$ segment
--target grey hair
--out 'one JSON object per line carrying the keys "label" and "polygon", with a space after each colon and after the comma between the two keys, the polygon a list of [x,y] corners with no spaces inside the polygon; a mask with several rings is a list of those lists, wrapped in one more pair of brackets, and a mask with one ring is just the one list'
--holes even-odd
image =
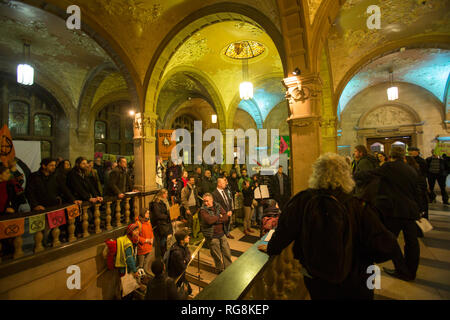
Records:
{"label": "grey hair", "polygon": [[351,193],[355,185],[354,181],[351,174],[351,169],[345,158],[335,153],[325,153],[319,157],[313,165],[313,171],[309,180],[309,187],[313,189],[333,189],[342,188],[346,193]]}

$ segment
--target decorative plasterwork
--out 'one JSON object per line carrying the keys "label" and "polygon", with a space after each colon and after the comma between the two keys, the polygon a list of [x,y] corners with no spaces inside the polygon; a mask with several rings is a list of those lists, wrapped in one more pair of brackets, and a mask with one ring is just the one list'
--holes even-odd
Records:
{"label": "decorative plasterwork", "polygon": [[310,20],[310,24],[312,25],[314,21],[316,14],[323,0],[308,0],[308,5]]}
{"label": "decorative plasterwork", "polygon": [[369,113],[364,119],[361,127],[366,128],[374,128],[395,126],[404,125],[410,125],[416,122],[413,115],[407,111],[400,107],[396,106],[385,106],[383,107],[377,108]]}
{"label": "decorative plasterwork", "polygon": [[119,18],[123,19],[124,18],[131,23],[136,26],[135,31],[137,36],[142,36],[144,30],[147,25],[156,21],[162,15],[162,5],[159,3],[152,3],[149,5],[147,1],[129,0],[111,0],[107,1],[89,1],[89,9],[95,12],[100,8],[100,9],[108,14],[111,18],[115,19]]}
{"label": "decorative plasterwork", "polygon": [[[412,0],[347,0],[341,10],[330,32],[328,42],[333,78],[333,85],[335,90],[346,74],[360,59],[370,52],[381,49],[384,44],[412,38],[421,35],[450,34],[450,1],[428,0],[422,5],[422,1]],[[367,24],[368,15],[367,8],[371,5],[379,5],[381,12],[381,29],[368,29]]]}

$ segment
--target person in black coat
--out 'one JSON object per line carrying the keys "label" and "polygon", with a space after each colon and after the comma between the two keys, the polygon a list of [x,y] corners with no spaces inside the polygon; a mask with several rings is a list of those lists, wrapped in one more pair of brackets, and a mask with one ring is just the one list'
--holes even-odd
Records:
{"label": "person in black coat", "polygon": [[430,190],[430,201],[435,201],[436,195],[434,189],[437,180],[439,187],[441,191],[442,199],[444,204],[448,204],[448,195],[446,191],[446,179],[448,170],[446,160],[439,158],[435,150],[432,150],[432,156],[426,159],[428,171],[428,182]]}
{"label": "person in black coat", "polygon": [[175,232],[176,243],[174,243],[170,249],[170,253],[168,267],[168,276],[175,280],[179,277],[181,278],[176,282],[177,287],[180,287],[184,284],[186,284],[188,291],[188,295],[192,294],[192,289],[186,279],[185,274],[186,269],[189,263],[191,258],[191,254],[189,249],[187,246],[189,243],[189,234],[183,230]]}
{"label": "person in black coat", "polygon": [[97,190],[92,184],[90,180],[87,175],[88,167],[88,163],[86,158],[82,157],[78,157],[75,162],[75,166],[67,175],[67,184],[71,191],[74,196],[78,199],[95,203],[103,201],[103,199]]}
{"label": "person in black coat", "polygon": [[281,208],[284,204],[286,204],[290,198],[291,194],[290,187],[290,182],[288,176],[284,173],[283,172],[283,167],[281,166],[280,165],[278,171],[272,178],[271,186],[272,198],[280,204]]}
{"label": "person in black coat", "polygon": [[182,300],[186,299],[186,295],[181,294],[178,290],[173,280],[165,275],[165,265],[159,258],[153,261],[151,268],[152,272],[156,276],[147,284],[147,291],[145,296],[145,300]]}
{"label": "person in black coat", "polygon": [[157,256],[163,257],[167,249],[167,237],[173,233],[169,209],[169,205],[167,200],[168,196],[168,191],[165,189],[161,189],[156,196],[155,200],[149,204],[150,209],[151,213],[150,218],[154,233],[158,243],[157,248],[160,249],[155,252]]}
{"label": "person in black coat", "polygon": [[[213,198],[214,202],[220,204],[220,206],[224,209],[227,215],[230,211],[232,215],[233,210],[233,199],[231,199],[228,193],[225,188],[226,188],[226,182],[224,178],[221,178],[217,179],[217,187],[212,193]],[[232,231],[231,221],[231,215],[228,223],[224,225],[224,231],[227,238],[234,239],[234,235],[233,237],[230,233],[231,229]]]}
{"label": "person in black coat", "polygon": [[50,158],[46,158],[41,161],[41,166],[39,170],[33,173],[28,177],[25,191],[26,197],[29,203],[30,207],[33,211],[44,210],[48,207],[58,206],[64,203],[80,203],[81,201],[77,200],[66,186],[65,181],[60,180],[56,174],[55,176],[56,161]]}
{"label": "person in black coat", "polygon": [[184,186],[184,185],[181,179],[179,179],[173,178],[169,183],[168,187],[169,197],[170,201],[172,205],[176,203],[181,204],[181,192]]}
{"label": "person in black coat", "polygon": [[380,183],[375,202],[376,207],[381,214],[385,226],[397,237],[402,230],[405,241],[405,257],[400,256],[393,259],[396,270],[384,269],[386,273],[404,280],[411,280],[415,279],[420,257],[420,249],[417,237],[417,226],[415,221],[419,218],[420,210],[418,180],[418,174],[412,167],[405,163],[405,152],[403,148],[399,147],[393,147],[390,152],[390,162],[386,163],[382,166],[372,171],[362,172],[363,179],[367,179],[367,176],[371,176],[380,177]]}
{"label": "person in black coat", "polygon": [[[341,203],[345,201],[345,208],[352,226],[352,244],[354,248],[352,259],[351,269],[343,282],[336,284],[327,281],[319,277],[309,277],[305,275],[303,279],[312,299],[373,299],[375,290],[370,290],[367,285],[367,280],[372,274],[367,274],[367,268],[375,262],[380,263],[402,254],[395,237],[383,225],[374,211],[368,206],[364,206],[361,200],[355,198],[351,194],[355,184],[351,176],[351,168],[343,157],[336,154],[328,153],[319,157],[313,166],[313,172],[309,181],[309,189],[301,192],[294,196],[283,209],[279,219],[277,227],[267,246],[261,244],[258,248],[262,251],[266,251],[270,255],[278,255],[294,240],[293,250],[294,258],[302,261],[303,252],[302,243],[302,231],[306,205],[318,191],[328,194],[338,199]],[[327,256],[316,256],[327,262]],[[329,241],[325,233],[322,240]]]}
{"label": "person in black coat", "polygon": [[417,175],[417,185],[419,198],[418,199],[419,211],[427,220],[428,218],[428,191],[426,177],[421,174],[421,170],[418,163],[416,162],[415,157],[411,156],[407,156],[406,159],[407,163],[416,171]]}

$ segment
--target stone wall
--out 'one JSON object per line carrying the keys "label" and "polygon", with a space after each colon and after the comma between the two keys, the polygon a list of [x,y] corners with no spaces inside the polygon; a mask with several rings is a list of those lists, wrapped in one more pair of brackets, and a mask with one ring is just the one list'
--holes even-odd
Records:
{"label": "stone wall", "polygon": [[[119,281],[116,272],[108,270],[104,271],[106,267],[103,252],[105,246],[103,243],[61,258],[11,275],[0,279],[0,300],[14,300],[18,299],[25,300],[107,300],[114,298],[116,287]],[[67,279],[72,275],[65,272],[70,265],[76,265],[80,267],[81,273],[81,290],[74,289],[70,291],[67,287]]]}
{"label": "stone wall", "polygon": [[[399,90],[399,99],[395,101],[388,101],[386,92],[388,85],[385,83],[368,88],[357,95],[350,101],[342,113],[339,127],[342,131],[342,136],[338,138],[338,146],[351,145],[347,150],[351,151],[356,144],[366,144],[366,138],[386,136],[386,137],[412,135],[412,143],[421,149],[422,155],[427,157],[431,154],[430,150],[435,146],[434,138],[438,135],[444,136],[448,134],[444,126],[444,106],[435,96],[423,88],[407,83],[397,83]],[[407,126],[416,122],[423,122],[423,126]],[[354,127],[366,128],[365,133],[359,132]],[[371,134],[369,128],[373,128]],[[380,118],[376,119],[379,114]]]}

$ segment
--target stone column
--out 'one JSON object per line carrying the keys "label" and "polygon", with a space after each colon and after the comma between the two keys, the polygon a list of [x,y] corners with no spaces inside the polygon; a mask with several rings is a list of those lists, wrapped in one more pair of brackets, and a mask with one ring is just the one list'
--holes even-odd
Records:
{"label": "stone column", "polygon": [[324,115],[322,122],[322,153],[332,152],[333,153],[337,153],[337,118],[333,116],[325,117]]}
{"label": "stone column", "polygon": [[318,74],[309,74],[311,75],[289,77],[284,79],[284,83],[287,89],[286,97],[289,103],[289,116],[288,120],[291,140],[291,161],[290,159],[291,184],[292,196],[308,187],[308,180],[312,171],[312,165],[321,153],[321,117],[320,113],[321,107],[321,103],[320,92],[322,83]]}
{"label": "stone column", "polygon": [[156,123],[157,115],[152,112],[147,112],[143,113],[137,113],[135,117],[134,128],[134,144],[135,166],[135,187],[141,191],[150,191],[156,189],[156,135]]}

